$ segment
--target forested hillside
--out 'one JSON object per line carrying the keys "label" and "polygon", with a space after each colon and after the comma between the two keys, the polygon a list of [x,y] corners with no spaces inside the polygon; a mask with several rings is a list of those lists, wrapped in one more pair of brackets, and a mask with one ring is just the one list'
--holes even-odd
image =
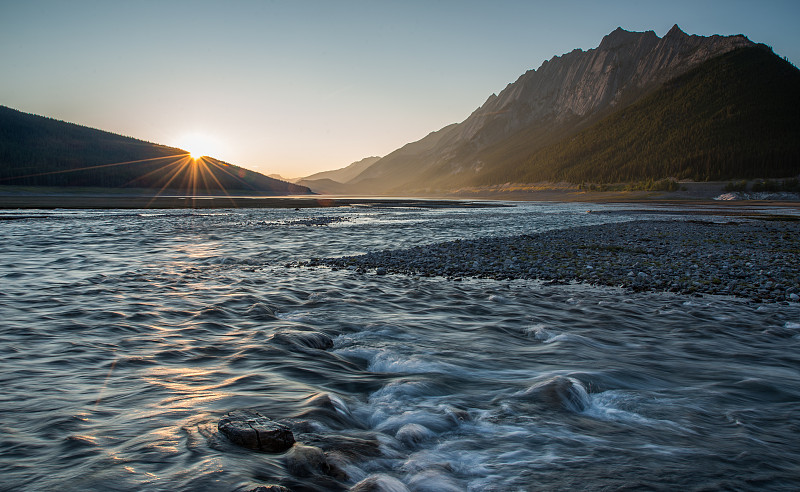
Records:
{"label": "forested hillside", "polygon": [[661,89],[628,107],[612,114],[584,131],[542,148],[525,157],[507,155],[510,141],[491,149],[481,157],[487,160],[506,160],[480,178],[480,183],[558,181],[608,183],[627,182],[672,177],[699,181],[744,178],[774,178],[794,176],[800,173],[800,71],[765,48],[756,46],[736,50],[708,61],[664,85]]}
{"label": "forested hillside", "polygon": [[249,170],[211,158],[191,159],[186,151],[57,120],[25,113],[0,106],[0,185],[50,186],[63,187],[145,188],[203,194],[230,191],[275,194],[308,194],[308,188],[277,180]]}
{"label": "forested hillside", "polygon": [[493,94],[466,119],[393,151],[347,183],[361,193],[430,194],[510,184],[545,186],[549,183],[596,184],[628,183],[636,186],[672,178],[701,181],[758,178],[787,178],[800,174],[800,71],[764,45],[755,44],[744,35],[722,36],[687,35],[676,25],[661,39],[653,31],[633,32],[618,28],[603,38],[598,47],[585,51],[578,49],[544,62],[537,70],[529,70],[497,94]]}

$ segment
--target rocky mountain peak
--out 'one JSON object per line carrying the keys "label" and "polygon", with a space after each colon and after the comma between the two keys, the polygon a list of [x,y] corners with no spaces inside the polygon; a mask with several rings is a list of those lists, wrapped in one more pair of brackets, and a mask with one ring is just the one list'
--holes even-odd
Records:
{"label": "rocky mountain peak", "polygon": [[[560,121],[585,116],[617,103],[627,90],[634,89],[639,90],[654,86],[682,73],[698,63],[736,48],[754,44],[743,36],[689,36],[675,24],[663,38],[659,38],[653,30],[642,32],[628,31],[619,27],[604,37],[598,48],[585,51],[577,50],[543,63],[538,70],[530,70],[494,97],[490,97],[463,125],[459,138],[473,138],[489,120],[495,121],[493,128],[506,127],[498,133],[513,131],[515,127],[550,118]],[[505,120],[501,126],[499,120]]]}
{"label": "rocky mountain peak", "polygon": [[688,33],[687,35],[677,24],[674,24],[672,28],[668,31],[664,37],[665,38],[677,38],[688,37]]}
{"label": "rocky mountain peak", "polygon": [[393,175],[399,179],[410,170],[399,163],[413,162],[415,172],[422,173],[434,168],[453,176],[479,172],[486,165],[479,156],[484,149],[492,148],[514,136],[535,134],[543,141],[564,128],[576,128],[641,97],[671,79],[710,59],[738,48],[755,45],[744,36],[703,36],[686,34],[676,24],[660,39],[654,31],[635,32],[618,27],[604,37],[597,48],[584,51],[577,49],[544,62],[535,70],[529,70],[497,94],[493,94],[465,120],[403,147],[378,162],[355,179],[361,180]]}
{"label": "rocky mountain peak", "polygon": [[600,51],[607,51],[617,49],[624,45],[636,43],[643,41],[649,41],[656,42],[658,38],[654,31],[636,32],[628,31],[619,27],[604,37],[597,49]]}

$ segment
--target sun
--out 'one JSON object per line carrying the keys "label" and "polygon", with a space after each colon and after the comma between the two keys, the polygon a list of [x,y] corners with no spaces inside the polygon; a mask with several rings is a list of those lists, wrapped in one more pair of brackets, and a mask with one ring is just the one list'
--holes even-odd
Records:
{"label": "sun", "polygon": [[208,135],[200,133],[187,133],[177,140],[176,146],[189,152],[191,157],[196,160],[202,157],[212,157],[219,158],[220,154],[221,146],[218,140]]}

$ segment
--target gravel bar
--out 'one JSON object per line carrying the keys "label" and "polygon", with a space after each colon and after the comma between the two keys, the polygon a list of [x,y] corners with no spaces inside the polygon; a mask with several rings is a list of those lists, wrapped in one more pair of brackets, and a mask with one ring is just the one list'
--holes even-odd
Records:
{"label": "gravel bar", "polygon": [[721,223],[699,220],[669,221],[638,221],[571,228],[528,235],[461,240],[403,249],[372,252],[364,255],[319,259],[299,263],[293,266],[327,266],[336,269],[348,269],[363,273],[441,276],[459,280],[463,277],[502,279],[535,279],[557,283],[579,282],[596,285],[617,286],[636,291],[668,291],[685,294],[708,294],[738,296],[760,302],[800,302],[800,222],[777,220],[744,220]]}

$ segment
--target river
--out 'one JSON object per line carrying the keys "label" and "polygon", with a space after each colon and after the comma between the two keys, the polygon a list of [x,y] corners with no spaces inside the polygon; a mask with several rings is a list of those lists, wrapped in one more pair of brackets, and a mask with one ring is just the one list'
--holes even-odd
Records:
{"label": "river", "polygon": [[[602,490],[636,489],[735,490],[798,490],[800,481],[800,307],[796,304],[760,304],[732,297],[644,293],[577,284],[551,285],[531,280],[447,279],[288,266],[299,261],[467,238],[528,233],[617,221],[664,218],[662,209],[639,206],[529,203],[497,208],[408,208],[360,206],[316,209],[2,211],[0,225],[0,487],[4,490],[249,490],[261,485],[280,484],[292,490],[343,490],[372,475],[417,491]],[[252,408],[274,419],[301,422],[318,441],[354,450],[338,454],[339,475],[290,473],[284,454],[259,453],[233,445],[216,428],[221,416],[237,408]],[[291,334],[305,331],[323,332],[334,344],[326,350],[291,343]]]}

